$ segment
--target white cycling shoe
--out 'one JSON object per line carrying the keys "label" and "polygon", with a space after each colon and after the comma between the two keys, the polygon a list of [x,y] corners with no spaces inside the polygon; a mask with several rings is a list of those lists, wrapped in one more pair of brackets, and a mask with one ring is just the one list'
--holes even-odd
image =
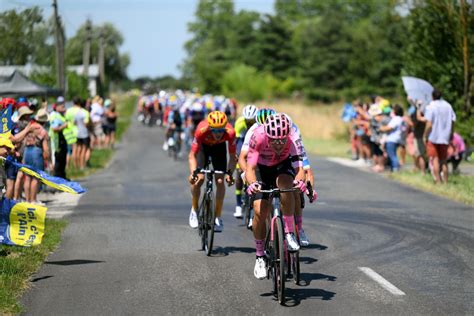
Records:
{"label": "white cycling shoe", "polygon": [[266,264],[264,258],[265,257],[257,257],[254,269],[254,275],[257,279],[261,280],[266,278],[267,277],[267,273]]}
{"label": "white cycling shoe", "polygon": [[306,247],[309,246],[310,242],[303,229],[301,229],[299,233],[300,240],[300,244],[302,247]]}
{"label": "white cycling shoe", "polygon": [[199,224],[198,223],[197,213],[192,209],[191,210],[189,217],[189,224],[191,228],[197,228]]}
{"label": "white cycling shoe", "polygon": [[215,220],[214,232],[222,232],[223,230],[224,225],[222,219],[218,217],[216,217]]}
{"label": "white cycling shoe", "polygon": [[242,207],[240,206],[236,206],[235,211],[233,215],[236,218],[242,218],[243,216],[242,211]]}
{"label": "white cycling shoe", "polygon": [[295,235],[292,233],[288,233],[284,235],[287,243],[288,251],[291,252],[295,252],[300,250],[300,246],[297,241]]}

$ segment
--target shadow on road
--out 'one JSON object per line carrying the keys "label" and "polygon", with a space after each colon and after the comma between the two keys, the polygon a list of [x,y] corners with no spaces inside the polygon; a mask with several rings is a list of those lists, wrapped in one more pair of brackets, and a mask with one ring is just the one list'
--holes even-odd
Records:
{"label": "shadow on road", "polygon": [[43,280],[48,279],[54,277],[50,275],[46,275],[48,276],[39,277],[32,279],[31,283],[32,282],[33,283]]}
{"label": "shadow on road", "polygon": [[80,259],[77,259],[75,260],[54,261],[48,261],[44,263],[48,264],[65,266],[76,265],[90,264],[97,263],[101,263],[105,261],[88,260]]}
{"label": "shadow on road", "polygon": [[302,249],[311,249],[324,250],[328,249],[328,247],[324,245],[316,244],[311,244],[307,246]]}
{"label": "shadow on road", "polygon": [[324,301],[330,301],[337,294],[334,292],[328,291],[321,289],[316,288],[310,289],[306,288],[304,289],[300,289],[286,288],[286,299],[285,306],[290,307],[298,306],[303,300],[312,299],[320,299]]}
{"label": "shadow on road", "polygon": [[218,256],[216,257],[223,256],[227,256],[232,253],[246,253],[248,254],[255,253],[255,248],[247,247],[235,247],[231,246],[229,247],[218,247],[213,251],[213,255]]}
{"label": "shadow on road", "polygon": [[310,285],[312,281],[320,280],[324,280],[331,281],[333,282],[337,280],[337,277],[323,274],[317,273],[301,273],[301,282],[300,280],[301,286],[308,286]]}

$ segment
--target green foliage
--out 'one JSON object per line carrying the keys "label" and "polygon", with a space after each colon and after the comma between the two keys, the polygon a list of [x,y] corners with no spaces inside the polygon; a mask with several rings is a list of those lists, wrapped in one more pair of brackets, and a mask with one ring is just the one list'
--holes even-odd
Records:
{"label": "green foliage", "polygon": [[[460,3],[456,1],[444,1],[426,0],[411,10],[408,20],[407,43],[404,50],[404,73],[422,78],[428,81],[443,92],[443,98],[452,104],[458,115],[457,126],[470,144],[474,143],[472,111],[471,106],[467,106],[463,99],[464,91],[463,32],[463,25],[461,19]],[[474,12],[472,6],[467,5],[466,10],[468,28],[467,29],[470,39],[468,43],[468,62],[471,66],[468,70],[468,86],[473,81],[474,65],[473,55],[474,49]],[[471,104],[474,103],[474,88],[471,84]]]}
{"label": "green foliage", "polygon": [[[99,40],[101,33],[104,38],[105,46],[105,68],[106,78],[112,81],[116,81],[124,79],[127,77],[126,70],[130,62],[130,57],[126,54],[120,54],[119,48],[123,43],[124,40],[122,34],[110,23],[104,23],[103,25],[97,26],[93,26],[90,34],[91,38],[90,58],[89,62],[91,63],[98,60],[99,45]],[[81,65],[83,62],[83,49],[88,35],[87,33],[86,24],[83,24],[78,30],[75,36],[69,39],[66,44],[66,62],[70,65]]]}
{"label": "green foliage", "polygon": [[68,72],[67,75],[67,96],[65,96],[69,99],[71,99],[76,96],[77,96],[81,97],[85,99],[89,97],[88,84],[88,79],[73,72]]}
{"label": "green foliage", "polygon": [[0,65],[23,65],[29,62],[39,64],[51,64],[52,59],[50,53],[53,48],[52,44],[48,44],[48,39],[51,34],[48,25],[43,19],[41,10],[37,7],[32,7],[18,12],[15,10],[9,10],[0,13],[0,41],[1,45],[0,56]]}
{"label": "green foliage", "polygon": [[252,101],[266,98],[271,94],[270,79],[269,77],[257,72],[256,68],[240,64],[233,67],[224,74],[222,81],[222,92],[226,95],[231,95],[239,100]]}

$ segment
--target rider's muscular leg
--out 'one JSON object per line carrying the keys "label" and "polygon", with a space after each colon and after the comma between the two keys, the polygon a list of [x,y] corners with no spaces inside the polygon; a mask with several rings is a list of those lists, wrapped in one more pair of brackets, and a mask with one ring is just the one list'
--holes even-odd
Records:
{"label": "rider's muscular leg", "polygon": [[236,200],[236,204],[237,206],[241,206],[242,204],[242,195],[243,181],[241,177],[241,173],[242,173],[238,168],[236,172],[235,184],[236,190],[235,188]]}
{"label": "rider's muscular leg", "polygon": [[216,217],[221,217],[222,213],[222,209],[225,195],[225,191],[224,176],[222,175],[218,175],[220,176],[216,176],[216,200],[215,209]]}
{"label": "rider's muscular leg", "polygon": [[295,201],[295,215],[296,225],[297,225],[299,230],[303,229],[302,228],[302,215],[303,209],[301,206],[301,199],[305,197],[302,197],[299,191],[297,191],[293,193]]}
{"label": "rider's muscular leg", "polygon": [[191,185],[192,203],[192,207],[194,211],[197,211],[198,207],[201,189],[204,179],[204,176],[202,175],[198,175],[198,179],[196,183],[193,185]]}
{"label": "rider's muscular leg", "polygon": [[270,204],[267,200],[258,200],[253,203],[254,211],[254,215],[253,219],[252,228],[256,244],[256,256],[264,256],[264,240],[266,236],[266,219],[268,215]]}
{"label": "rider's muscular leg", "polygon": [[[282,208],[283,218],[285,233],[289,233],[294,232],[294,224],[295,200],[293,192],[287,193],[281,193],[281,204]],[[293,177],[289,175],[285,174],[281,174],[281,175],[277,177],[277,184],[278,188],[283,189],[291,189],[293,186]]]}

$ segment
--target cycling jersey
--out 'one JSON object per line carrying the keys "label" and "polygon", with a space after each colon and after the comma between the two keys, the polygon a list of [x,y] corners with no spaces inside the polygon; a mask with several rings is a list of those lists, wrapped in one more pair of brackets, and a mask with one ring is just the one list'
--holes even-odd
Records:
{"label": "cycling jersey", "polygon": [[234,127],[237,139],[238,138],[244,138],[249,128],[247,125],[246,119],[242,116],[236,120]]}
{"label": "cycling jersey", "polygon": [[[307,170],[311,168],[308,156],[303,143],[302,140],[300,132],[297,126],[293,122],[292,127],[292,134],[295,134],[297,138],[299,138],[298,144],[300,144],[301,155],[303,162],[303,169]],[[245,136],[245,137],[241,150],[248,151],[249,149],[249,145],[251,137],[258,126],[261,126],[257,123],[256,123],[250,127]]]}
{"label": "cycling jersey", "polygon": [[228,150],[230,154],[235,154],[236,152],[235,131],[229,123],[225,126],[225,131],[222,137],[217,141],[212,134],[211,128],[206,119],[197,126],[195,133],[194,138],[191,149],[192,153],[198,153],[200,149],[202,144],[211,146],[226,142],[228,142]]}
{"label": "cycling jersey", "polygon": [[296,168],[302,167],[301,148],[301,141],[294,132],[290,134],[282,150],[278,153],[273,149],[269,143],[269,138],[266,134],[263,125],[259,125],[255,130],[250,140],[249,149],[247,160],[248,164],[257,166],[257,164],[267,166],[273,166],[278,164],[291,157],[293,167]]}

